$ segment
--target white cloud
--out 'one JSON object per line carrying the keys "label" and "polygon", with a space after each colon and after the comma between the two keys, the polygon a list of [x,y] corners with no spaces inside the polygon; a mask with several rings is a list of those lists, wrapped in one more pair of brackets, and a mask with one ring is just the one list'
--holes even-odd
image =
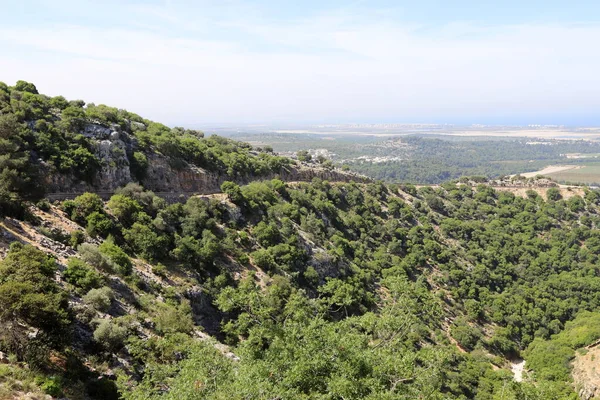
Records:
{"label": "white cloud", "polygon": [[[384,118],[402,121],[425,121],[432,118],[473,117],[543,115],[593,112],[600,104],[598,99],[600,55],[594,49],[600,38],[600,25],[522,25],[487,27],[455,24],[432,30],[420,26],[356,15],[325,15],[281,24],[240,18],[217,20],[201,29],[192,29],[194,17],[185,18],[170,12],[164,19],[168,25],[158,25],[149,30],[134,24],[124,27],[89,27],[74,25],[32,28],[0,27],[0,77],[10,83],[18,79],[32,80],[44,92],[118,106],[167,123],[177,123],[330,120],[347,121]],[[226,27],[232,31],[225,37],[205,33]],[[145,15],[161,13],[161,9],[145,8],[137,11]],[[199,24],[208,24],[207,19],[199,19]]]}

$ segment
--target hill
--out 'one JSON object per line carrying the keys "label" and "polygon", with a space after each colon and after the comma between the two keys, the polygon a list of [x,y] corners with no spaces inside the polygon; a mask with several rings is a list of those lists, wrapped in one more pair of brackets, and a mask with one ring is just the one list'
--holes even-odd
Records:
{"label": "hill", "polygon": [[63,198],[90,191],[109,197],[116,189],[132,182],[139,182],[145,187],[156,192],[170,193],[174,196],[216,192],[225,180],[247,183],[255,179],[278,178],[289,181],[311,180],[314,176],[323,179],[367,181],[365,177],[335,169],[331,166],[308,165],[275,155],[269,147],[255,149],[248,144],[216,136],[205,138],[203,132],[176,127],[172,128],[146,119],[124,110],[77,100],[68,102],[63,96],[51,97],[39,94],[34,84],[20,81],[12,88],[0,81],[0,151],[4,156],[0,161],[2,184],[0,188],[0,206],[9,210],[16,202],[9,199],[38,199],[46,195],[51,198]]}
{"label": "hill", "polygon": [[[40,135],[13,107],[3,108],[0,120],[14,123],[1,131],[4,149],[0,157],[4,176],[15,177],[4,188],[0,245],[0,398],[55,396],[71,398],[178,399],[270,398],[293,399],[468,399],[575,399],[579,389],[573,382],[571,360],[600,338],[599,317],[600,192],[587,189],[568,190],[539,179],[495,183],[474,177],[430,187],[349,181],[351,176],[336,172],[325,181],[313,167],[252,150],[238,141],[210,147],[198,133],[163,133],[177,144],[199,149],[194,160],[176,157],[161,149],[162,133],[139,152],[145,156],[185,162],[184,168],[209,168],[195,163],[219,149],[219,160],[246,158],[249,164],[276,160],[288,168],[305,168],[311,182],[285,181],[274,177],[275,172],[230,175],[224,160],[209,171],[222,179],[219,192],[167,201],[142,186],[147,178],[102,191],[108,199],[91,192],[51,203],[36,189],[41,182],[81,182],[77,191],[101,188],[104,167],[95,167],[89,181],[75,169],[59,169],[60,158],[43,156]],[[54,134],[64,138],[66,148],[55,154],[83,154],[84,142],[93,158],[104,139],[80,138],[67,129]],[[526,359],[522,379],[516,379],[510,368]],[[141,141],[145,134],[124,129],[119,134]],[[8,93],[30,93],[35,89],[20,83]],[[580,382],[588,362],[577,362],[576,381]],[[51,123],[61,129],[64,112]]]}

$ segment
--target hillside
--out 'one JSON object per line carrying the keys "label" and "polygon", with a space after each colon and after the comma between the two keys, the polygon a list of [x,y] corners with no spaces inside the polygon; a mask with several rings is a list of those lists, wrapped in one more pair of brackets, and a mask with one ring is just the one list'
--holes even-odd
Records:
{"label": "hillside", "polygon": [[[42,101],[26,83],[18,83],[0,109],[2,184],[0,190],[0,398],[155,399],[576,399],[579,392],[587,398],[596,392],[585,381],[593,365],[584,348],[600,340],[600,231],[600,191],[562,187],[543,179],[491,181],[472,176],[430,188],[372,182],[320,166],[303,165],[239,143],[170,129],[154,136],[152,123],[120,110],[116,112],[147,127],[143,132],[121,126],[118,137],[132,143],[131,157],[125,148],[131,178],[121,180],[120,169],[101,162],[82,176],[83,169],[108,139],[86,137],[64,126],[66,109],[36,116],[33,130],[23,102]],[[176,172],[203,168],[203,173],[215,177],[208,191],[202,184],[189,191],[153,172],[163,159]],[[46,201],[40,187],[51,187],[50,194],[72,194],[74,199]],[[81,107],[84,133],[89,124],[96,106]],[[49,145],[37,127],[40,120],[51,121]],[[186,193],[185,198],[159,197],[143,184],[162,192]],[[526,362],[520,380],[512,373],[523,357]],[[274,162],[280,169],[248,169]],[[134,173],[145,158],[148,162],[142,175]],[[46,150],[63,140],[56,153]],[[302,171],[303,183],[293,171]]]}
{"label": "hillside", "polygon": [[176,127],[172,128],[146,119],[124,110],[77,100],[69,101],[61,96],[51,97],[40,94],[32,83],[20,81],[12,88],[0,81],[0,152],[8,157],[0,158],[0,170],[4,170],[0,190],[0,206],[8,207],[11,198],[38,199],[45,195],[51,198],[66,198],[89,191],[108,197],[118,188],[132,182],[138,182],[148,189],[173,196],[217,192],[224,180],[246,183],[256,179],[271,179],[276,177],[286,181],[309,181],[315,177],[340,181],[368,181],[365,177],[338,170],[328,165],[312,165],[277,156],[268,147],[255,149],[248,144],[216,136],[205,138],[203,132]]}

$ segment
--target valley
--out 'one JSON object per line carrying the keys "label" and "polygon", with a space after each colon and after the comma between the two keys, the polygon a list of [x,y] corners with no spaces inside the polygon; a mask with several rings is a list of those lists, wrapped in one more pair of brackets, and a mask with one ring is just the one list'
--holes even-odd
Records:
{"label": "valley", "polygon": [[[562,185],[548,178],[466,176],[425,184],[379,181],[301,151],[294,160],[265,145],[258,146],[183,128],[170,128],[119,109],[40,95],[32,84],[20,82],[14,87],[0,85],[0,143],[5,150],[0,159],[0,327],[0,398],[149,399],[298,398],[565,399],[579,395],[582,381],[593,380],[593,361],[581,358],[599,338],[600,191],[584,186]],[[393,142],[394,156],[469,153],[485,161],[492,154],[511,154],[529,163],[530,145],[509,141],[499,150],[496,142],[450,142],[440,139],[409,138]],[[545,163],[555,157],[554,145],[532,145]],[[582,143],[567,143],[568,149],[581,151]],[[386,146],[366,144],[376,154]],[[431,177],[434,164],[421,175]]]}

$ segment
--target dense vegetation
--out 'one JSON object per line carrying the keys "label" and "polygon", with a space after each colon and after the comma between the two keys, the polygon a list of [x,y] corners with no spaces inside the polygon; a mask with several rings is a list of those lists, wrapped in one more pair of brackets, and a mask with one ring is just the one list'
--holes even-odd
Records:
{"label": "dense vegetation", "polygon": [[[36,275],[54,273],[53,263],[31,247],[14,246],[0,266],[2,300],[8,307],[2,319],[15,318],[41,330],[40,347],[48,350],[35,360],[43,376],[58,376],[50,387],[72,394],[83,383],[89,393],[113,393],[108,380],[100,390],[91,372],[62,376],[43,354],[66,353],[80,362],[90,357],[113,366],[116,356],[128,358],[129,366],[114,367],[121,396],[132,399],[157,398],[446,398],[519,398],[560,399],[574,396],[569,381],[569,363],[576,349],[600,337],[592,312],[600,306],[598,264],[600,194],[593,192],[563,200],[557,190],[547,202],[531,190],[525,199],[484,185],[450,183],[439,189],[355,184],[333,184],[321,181],[291,186],[276,180],[240,186],[230,182],[222,185],[229,201],[195,197],[182,204],[168,204],[138,186],[130,185],[105,203],[91,193],[61,205],[91,235],[105,239],[99,246],[63,235],[63,241],[78,246],[79,258],[71,258],[61,273],[67,287],[60,289],[34,275],[25,279],[14,276],[16,263],[30,266]],[[503,367],[521,352],[534,368],[530,379],[517,384]],[[89,328],[93,335],[82,348],[79,336],[54,333],[75,325]],[[148,281],[133,265],[139,257],[150,262],[155,280]],[[29,363],[17,344],[6,341],[2,349]],[[83,304],[73,308],[59,299],[67,293],[82,298]],[[231,345],[236,358],[223,355],[213,341],[219,340]],[[206,329],[215,339],[199,340],[195,331]],[[41,319],[34,311],[36,302],[45,303]],[[166,283],[181,275],[188,277],[171,285]],[[131,307],[127,314],[118,311],[126,303]],[[12,295],[16,290],[33,296]],[[28,278],[37,283],[26,287]]]}
{"label": "dense vegetation", "polygon": [[576,159],[565,160],[565,153],[599,153],[600,143],[585,141],[542,141],[529,144],[533,140],[522,138],[513,139],[499,138],[476,139],[441,137],[437,138],[409,136],[399,140],[408,147],[401,147],[400,154],[396,154],[394,145],[387,152],[382,142],[380,153],[398,156],[402,159],[377,162],[358,160],[350,160],[346,164],[352,169],[378,179],[390,182],[439,183],[465,176],[479,175],[494,178],[505,175],[538,170],[550,164],[567,162],[573,165],[584,161]]}
{"label": "dense vegetation", "polygon": [[33,200],[41,198],[44,193],[44,176],[55,175],[73,177],[75,182],[84,181],[93,185],[102,164],[113,162],[99,158],[100,149],[95,130],[124,132],[122,139],[128,142],[125,150],[115,149],[110,151],[117,152],[124,151],[133,174],[138,181],[145,177],[149,157],[155,153],[166,157],[174,168],[182,168],[189,164],[220,174],[230,179],[257,177],[280,172],[291,160],[273,155],[270,151],[253,152],[251,145],[216,136],[205,138],[203,132],[176,127],[172,128],[143,118],[125,110],[85,102],[80,100],[68,101],[62,96],[50,97],[39,93],[33,84],[19,80],[12,88],[0,81],[0,215],[22,215],[21,200]]}
{"label": "dense vegetation", "polygon": [[406,182],[428,184],[437,184],[464,176],[485,176],[489,178],[539,170],[551,164],[587,164],[595,158],[566,158],[566,154],[580,154],[596,157],[600,152],[600,143],[586,140],[558,140],[523,138],[441,136],[425,135],[410,135],[387,139],[349,134],[314,135],[308,134],[253,134],[235,133],[230,136],[258,143],[270,143],[276,152],[305,152],[309,150],[314,155],[327,151],[326,155],[334,162],[371,177],[393,183]]}
{"label": "dense vegetation", "polygon": [[[0,397],[15,397],[37,389],[56,397],[110,399],[227,399],[231,398],[334,399],[575,399],[570,362],[580,348],[599,339],[600,275],[600,192],[586,189],[582,196],[550,187],[544,198],[531,189],[522,197],[492,189],[483,178],[464,178],[435,188],[374,182],[366,184],[333,182],[287,183],[274,179],[239,185],[233,180],[253,168],[290,161],[263,153],[253,155],[247,145],[175,130],[156,132],[149,121],[139,122],[148,128],[135,133],[140,152],[158,151],[182,162],[196,162],[231,177],[216,195],[190,197],[182,203],[170,203],[132,182],[105,201],[92,192],[52,205],[37,198],[38,154],[63,140],[66,145],[42,162],[60,169],[87,140],[59,127],[66,117],[52,121],[52,142],[46,146],[11,104],[16,93],[37,95],[33,85],[21,82],[8,89],[10,112],[0,115],[8,123],[0,160],[11,179],[2,189],[2,213],[14,216],[0,219],[2,259],[0,263]],[[109,118],[111,108],[69,105],[104,123],[136,122],[135,116]],[[514,381],[509,362],[523,356],[531,370],[522,382]]]}

